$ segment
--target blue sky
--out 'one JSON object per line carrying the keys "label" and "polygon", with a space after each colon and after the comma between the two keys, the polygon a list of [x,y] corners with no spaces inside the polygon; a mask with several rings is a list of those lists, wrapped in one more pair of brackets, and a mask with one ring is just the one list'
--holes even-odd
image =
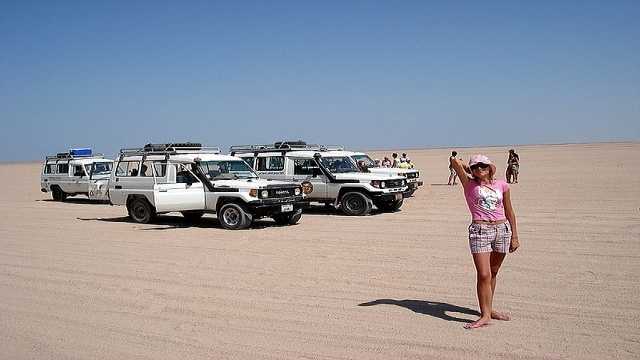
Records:
{"label": "blue sky", "polygon": [[226,148],[232,144],[265,143],[280,139],[298,139],[363,148],[459,146],[630,140],[640,140],[640,1],[501,1],[493,2],[255,1],[105,1],[0,1],[0,120],[2,127],[0,160],[31,160],[75,146],[89,146],[111,155],[121,147],[138,146],[148,142],[197,141]]}

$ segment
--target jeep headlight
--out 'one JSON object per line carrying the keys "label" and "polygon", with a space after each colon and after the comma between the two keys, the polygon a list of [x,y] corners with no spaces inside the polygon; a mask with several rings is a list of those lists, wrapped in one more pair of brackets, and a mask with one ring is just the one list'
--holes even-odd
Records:
{"label": "jeep headlight", "polygon": [[386,183],[383,181],[381,181],[380,184],[380,188],[382,188],[382,189],[386,188]]}
{"label": "jeep headlight", "polygon": [[299,196],[301,193],[301,189],[297,187],[296,187],[294,191],[295,196]]}
{"label": "jeep headlight", "polygon": [[268,190],[262,190],[261,193],[260,192],[262,198],[268,198],[269,195]]}
{"label": "jeep headlight", "polygon": [[375,187],[376,188],[380,188],[380,181],[376,180],[372,180],[374,181],[371,181],[371,186]]}

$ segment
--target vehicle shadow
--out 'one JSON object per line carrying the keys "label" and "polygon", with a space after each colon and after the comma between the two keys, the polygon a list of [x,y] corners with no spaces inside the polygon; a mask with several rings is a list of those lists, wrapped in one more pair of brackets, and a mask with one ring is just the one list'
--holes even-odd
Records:
{"label": "vehicle shadow", "polygon": [[[336,216],[353,217],[345,214],[340,210],[330,206],[329,207],[320,205],[312,205],[307,207],[303,211],[303,215],[325,215],[323,216],[330,215]],[[377,215],[387,213],[397,213],[402,212],[402,209],[399,209],[393,212],[386,211],[382,211],[374,207],[370,212],[369,216],[373,215]]]}
{"label": "vehicle shadow", "polygon": [[104,200],[93,200],[86,198],[68,198],[63,201],[59,201],[51,199],[38,199],[34,201],[39,202],[50,202],[59,203],[80,204],[85,204],[100,205],[109,204],[108,201]]}
{"label": "vehicle shadow", "polygon": [[458,306],[446,303],[420,300],[405,300],[383,299],[379,299],[374,301],[358,304],[358,306],[390,305],[394,305],[406,308],[417,313],[431,316],[445,320],[464,323],[470,323],[474,321],[467,319],[455,317],[448,314],[449,313],[457,313],[471,315],[480,316],[479,312],[473,309]]}
{"label": "vehicle shadow", "polygon": [[[143,225],[154,226],[154,227],[139,229],[144,231],[155,230],[167,230],[185,228],[198,228],[221,229],[226,230],[220,224],[216,217],[204,217],[196,221],[187,221],[183,216],[162,215],[158,215],[153,222]],[[123,217],[105,218],[83,218],[77,217],[78,220],[87,221],[95,221],[121,223],[126,223],[139,224],[132,220],[127,216],[121,216]],[[267,219],[258,219],[253,222],[249,229],[260,229],[283,226]]]}
{"label": "vehicle shadow", "polygon": [[458,183],[454,184],[456,185],[451,185],[447,183],[432,183],[428,185],[433,186],[457,186],[460,184]]}

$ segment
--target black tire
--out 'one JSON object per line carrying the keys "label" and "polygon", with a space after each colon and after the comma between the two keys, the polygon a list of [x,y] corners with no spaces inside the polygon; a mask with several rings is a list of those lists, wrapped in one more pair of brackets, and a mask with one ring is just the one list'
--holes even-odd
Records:
{"label": "black tire", "polygon": [[52,186],[51,188],[53,201],[54,200],[57,201],[65,201],[67,197],[67,195],[60,187],[56,186]]}
{"label": "black tire", "polygon": [[228,203],[221,206],[217,214],[218,220],[222,227],[227,229],[234,230],[246,229],[251,225],[252,221],[252,217],[241,205],[233,203]]}
{"label": "black tire", "polygon": [[281,213],[273,216],[274,221],[279,225],[294,225],[298,223],[301,218],[302,214],[302,210],[300,208],[299,210],[289,213]]}
{"label": "black tire", "polygon": [[398,211],[403,204],[403,199],[399,199],[401,200],[397,200],[385,202],[376,202],[375,204],[377,208],[381,211],[386,212],[393,212]]}
{"label": "black tire", "polygon": [[373,204],[371,199],[366,195],[362,193],[358,192],[348,192],[342,196],[341,201],[340,201],[342,210],[346,215],[355,216],[362,216],[367,215],[371,212]]}
{"label": "black tire", "polygon": [[135,198],[128,203],[127,207],[129,216],[132,220],[136,222],[145,224],[151,222],[155,218],[156,214],[155,210],[147,200],[142,198]]}
{"label": "black tire", "polygon": [[204,211],[200,211],[194,210],[192,211],[185,211],[181,212],[183,216],[187,221],[192,222],[196,222],[200,220],[204,214]]}

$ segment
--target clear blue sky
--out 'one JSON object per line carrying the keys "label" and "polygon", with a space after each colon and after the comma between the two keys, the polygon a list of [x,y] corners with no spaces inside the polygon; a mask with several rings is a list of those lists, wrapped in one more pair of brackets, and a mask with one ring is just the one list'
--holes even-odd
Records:
{"label": "clear blue sky", "polygon": [[0,112],[1,130],[0,160],[30,160],[74,146],[89,146],[111,155],[121,147],[139,146],[147,142],[190,140],[225,147],[238,143],[263,143],[281,139],[303,139],[358,148],[456,146],[630,140],[640,140],[640,1],[480,1],[458,2],[400,1],[219,1],[0,1]]}

